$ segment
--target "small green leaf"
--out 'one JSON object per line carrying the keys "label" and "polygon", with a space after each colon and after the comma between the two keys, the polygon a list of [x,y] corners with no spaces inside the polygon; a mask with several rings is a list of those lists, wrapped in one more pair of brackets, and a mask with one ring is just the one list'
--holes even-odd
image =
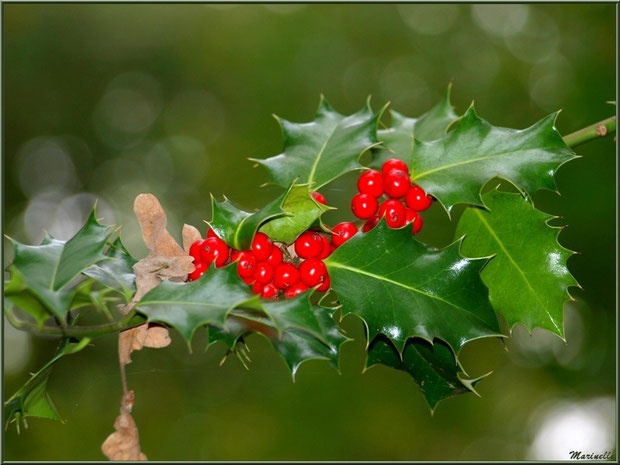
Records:
{"label": "small green leaf", "polygon": [[381,364],[408,373],[418,385],[433,412],[440,400],[470,392],[475,392],[474,385],[488,375],[472,380],[462,379],[463,372],[448,345],[439,340],[435,340],[433,344],[423,339],[413,338],[407,341],[401,358],[396,348],[385,337],[379,336],[369,345],[366,369],[376,365]]}
{"label": "small green leaf", "polygon": [[166,323],[178,330],[189,344],[196,329],[203,325],[209,324],[224,326],[229,312],[234,308],[240,307],[261,310],[260,296],[251,294],[247,286],[237,275],[235,263],[219,269],[212,267],[198,280],[187,283],[180,283],[167,280],[161,283],[142,298],[136,307],[139,312],[147,316],[148,320]]}
{"label": "small green leaf", "polygon": [[459,254],[459,241],[441,250],[432,249],[412,238],[410,228],[394,229],[388,228],[383,218],[376,227],[367,233],[359,233],[339,247],[325,261],[330,276],[332,288],[341,302],[343,315],[353,313],[364,319],[368,332],[368,341],[373,340],[378,333],[390,338],[400,352],[404,350],[405,342],[411,337],[420,337],[429,341],[439,338],[447,342],[456,355],[466,342],[483,337],[500,336],[497,318],[488,300],[488,292],[480,279],[479,272],[486,260],[475,260],[464,258]]}
{"label": "small green leaf", "polygon": [[208,224],[218,236],[231,247],[237,250],[246,250],[250,248],[254,236],[260,225],[268,220],[280,217],[284,215],[283,206],[293,187],[292,183],[288,190],[266,206],[259,210],[253,213],[247,212],[239,209],[235,206],[227,198],[222,202],[218,202],[212,195],[212,219]]}
{"label": "small green leaf", "polygon": [[494,256],[481,272],[482,280],[489,289],[490,300],[494,308],[506,318],[511,327],[520,322],[530,331],[536,326],[546,329],[563,337],[563,308],[565,301],[569,299],[568,287],[579,285],[566,267],[567,259],[574,253],[558,244],[557,238],[561,228],[550,227],[547,223],[553,217],[535,209],[528,200],[517,194],[493,190],[483,195],[483,199],[490,211],[472,207],[466,209],[460,220],[456,232],[458,236],[466,235],[460,251],[467,257]]}
{"label": "small green leaf", "polygon": [[78,341],[67,338],[62,342],[60,347],[55,356],[38,371],[12,396],[5,403],[5,408],[6,428],[10,423],[15,422],[19,433],[21,421],[26,425],[25,418],[30,417],[37,417],[58,420],[62,421],[47,391],[47,384],[54,364],[62,357],[78,352],[87,346],[90,342],[90,338],[84,338]]}
{"label": "small green leaf", "polygon": [[135,275],[133,267],[137,262],[125,248],[119,236],[104,254],[111,259],[90,266],[83,273],[101,283],[105,286],[121,293],[125,298],[128,303],[136,292],[135,279]]}
{"label": "small green leaf", "polygon": [[265,166],[270,174],[272,183],[286,187],[296,180],[301,183],[309,185],[311,190],[317,190],[345,173],[362,168],[359,162],[360,156],[366,151],[379,143],[376,134],[376,127],[383,110],[373,114],[367,105],[354,115],[346,116],[337,113],[322,97],[314,121],[307,123],[294,123],[278,118],[282,128],[284,143],[283,153],[266,159],[250,159]]}
{"label": "small green leaf", "polygon": [[577,157],[566,144],[554,126],[558,113],[551,114],[527,129],[519,130],[495,127],[477,116],[472,106],[458,122],[453,130],[438,140],[427,143],[415,138],[412,162],[411,179],[439,200],[449,213],[456,203],[466,203],[474,205],[483,205],[480,190],[487,181],[496,176],[509,180],[521,190],[530,194],[539,189],[556,190],[554,175],[559,166]]}
{"label": "small green leaf", "polygon": [[370,166],[380,169],[384,162],[391,158],[396,158],[402,160],[410,167],[414,138],[424,141],[428,141],[438,139],[444,136],[449,126],[459,118],[453,110],[450,100],[451,84],[447,89],[443,99],[427,112],[418,118],[409,118],[393,110],[391,111],[392,123],[390,128],[378,131],[378,137],[389,150],[378,150]]}
{"label": "small green leaf", "polygon": [[45,306],[38,297],[28,290],[23,275],[13,266],[9,267],[10,276],[10,280],[5,282],[4,293],[5,304],[8,307],[17,308],[29,314],[35,319],[39,328],[43,326],[44,322],[53,315]]}
{"label": "small green leaf", "polygon": [[77,234],[68,241],[59,241],[47,235],[40,246],[28,246],[11,239],[15,252],[13,268],[19,270],[27,287],[46,307],[50,311],[59,319],[64,320],[70,304],[74,290],[64,290],[65,286],[87,268],[96,263],[110,258],[103,254],[108,238],[107,232],[110,227],[97,223],[94,209],[85,224]]}
{"label": "small green leaf", "polygon": [[259,230],[268,235],[272,240],[282,242],[289,244],[293,243],[298,236],[309,228],[320,216],[331,208],[316,201],[311,195],[307,185],[294,185],[291,190],[282,207],[288,215],[267,221]]}

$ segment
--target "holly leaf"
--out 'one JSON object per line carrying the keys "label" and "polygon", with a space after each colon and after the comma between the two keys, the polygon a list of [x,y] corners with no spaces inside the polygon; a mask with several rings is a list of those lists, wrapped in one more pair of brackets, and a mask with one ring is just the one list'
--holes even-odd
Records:
{"label": "holly leaf", "polygon": [[4,300],[6,308],[17,308],[27,313],[34,318],[39,328],[41,328],[47,319],[53,316],[47,309],[38,297],[29,291],[24,278],[17,268],[13,266],[9,268],[10,276],[10,280],[4,283]]}
{"label": "holly leaf", "polygon": [[493,256],[481,273],[482,280],[489,289],[489,297],[494,308],[506,318],[511,327],[520,322],[530,331],[537,326],[564,337],[563,320],[563,304],[570,298],[568,287],[579,285],[566,266],[567,259],[575,253],[559,245],[557,239],[561,228],[550,227],[547,222],[554,217],[535,209],[528,200],[517,194],[493,190],[483,195],[483,199],[490,211],[471,207],[466,209],[459,222],[456,232],[458,236],[466,235],[461,248],[461,253],[468,257]]}
{"label": "holly leaf", "polygon": [[266,167],[274,184],[286,187],[296,180],[301,183],[309,185],[312,190],[318,190],[330,182],[348,172],[363,168],[359,161],[360,156],[366,151],[379,144],[376,133],[377,123],[384,109],[374,114],[368,105],[353,115],[345,116],[337,113],[322,96],[314,121],[307,123],[294,123],[278,118],[283,133],[284,147],[282,154],[265,159],[249,159]]}
{"label": "holly leaf", "polygon": [[342,305],[342,314],[355,313],[365,322],[370,342],[378,334],[385,334],[394,344],[400,353],[404,350],[406,341],[412,337],[418,337],[431,341],[438,337],[447,342],[456,355],[466,342],[483,337],[501,336],[495,314],[488,300],[488,292],[480,279],[479,273],[486,260],[463,258],[459,253],[459,241],[441,250],[435,250],[419,242],[412,237],[409,228],[395,229],[388,228],[383,218],[376,227],[367,233],[359,233],[336,249],[325,261],[331,280],[331,285]]}
{"label": "holly leaf", "polygon": [[380,364],[408,373],[418,385],[432,412],[440,401],[464,393],[473,392],[477,395],[474,386],[487,375],[474,379],[466,379],[462,377],[464,373],[461,367],[457,362],[449,346],[437,339],[432,344],[425,340],[418,338],[409,339],[406,344],[401,357],[397,349],[384,336],[378,336],[369,344],[366,366],[365,370],[373,366]]}
{"label": "holly leaf", "polygon": [[55,356],[37,372],[12,396],[5,403],[5,407],[6,427],[15,421],[18,432],[20,431],[20,424],[23,423],[27,428],[26,417],[37,417],[63,421],[62,420],[47,391],[47,385],[53,366],[60,358],[80,351],[90,343],[90,338],[84,338],[78,341],[69,338],[65,338]]}
{"label": "holly leaf", "polygon": [[77,234],[68,241],[60,241],[47,234],[40,246],[28,246],[10,238],[16,254],[11,268],[20,272],[24,283],[28,288],[53,315],[63,321],[68,311],[75,289],[66,289],[67,285],[82,272],[94,264],[109,258],[103,252],[107,243],[109,226],[102,225],[96,220],[94,208],[87,221]]}
{"label": "holly leaf", "polygon": [[250,248],[254,236],[260,225],[268,220],[280,217],[285,215],[283,206],[294,186],[292,182],[287,191],[261,209],[253,213],[241,210],[237,207],[225,197],[224,202],[218,202],[212,195],[212,220],[207,222],[220,239],[221,239],[236,250],[246,250]]}
{"label": "holly leaf", "polygon": [[[321,339],[301,329],[291,328],[279,333],[274,322],[267,318],[248,318],[242,313],[236,311],[228,317],[226,328],[208,327],[208,336],[209,346],[217,342],[225,343],[230,352],[241,351],[240,347],[244,347],[244,338],[252,333],[259,333],[267,339],[283,359],[289,368],[294,379],[299,367],[308,360],[326,360],[339,371],[338,358],[341,345],[349,339],[342,332],[338,324],[334,321],[332,309],[308,304],[320,327]],[[302,295],[300,298],[307,301],[307,296]]]}
{"label": "holly leaf", "polygon": [[418,118],[409,118],[391,109],[392,127],[378,131],[378,137],[389,150],[378,150],[370,166],[380,169],[384,162],[391,158],[398,158],[411,166],[411,157],[414,137],[419,140],[428,141],[438,139],[445,135],[449,126],[458,119],[458,115],[454,112],[450,102],[451,84],[447,89],[443,99],[427,112]]}
{"label": "holly leaf", "polygon": [[130,254],[124,246],[119,236],[112,245],[111,244],[105,255],[111,259],[90,266],[82,273],[96,280],[105,286],[121,293],[125,298],[128,303],[136,291],[135,281],[136,277],[134,272],[133,267],[137,262]]}
{"label": "holly leaf", "polygon": [[167,323],[179,331],[189,345],[193,335],[198,327],[208,324],[224,326],[229,312],[234,308],[241,307],[256,310],[261,310],[260,299],[258,295],[252,295],[236,273],[236,265],[232,264],[223,268],[211,268],[198,280],[187,283],[164,281],[145,295],[136,305],[137,310],[146,316],[149,322],[158,322]]}
{"label": "holly leaf", "polygon": [[451,131],[442,138],[434,141],[424,142],[416,138],[414,144],[411,173],[411,179],[439,200],[449,213],[455,204],[464,203],[483,206],[480,190],[487,181],[496,176],[506,179],[516,185],[522,192],[531,193],[539,189],[556,190],[554,174],[561,165],[577,157],[574,153],[564,142],[554,125],[558,112],[549,115],[527,129],[519,130],[496,127],[479,118],[472,105]]}
{"label": "holly leaf", "polygon": [[310,228],[321,215],[332,208],[316,201],[311,195],[307,185],[294,185],[291,190],[282,207],[287,215],[277,218],[268,221],[261,226],[260,231],[268,235],[272,240],[290,244],[294,242],[300,234]]}

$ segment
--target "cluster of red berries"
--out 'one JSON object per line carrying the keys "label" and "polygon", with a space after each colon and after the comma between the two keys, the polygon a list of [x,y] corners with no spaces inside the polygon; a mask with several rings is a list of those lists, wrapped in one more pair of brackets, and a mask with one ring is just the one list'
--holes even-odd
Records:
{"label": "cluster of red berries", "polygon": [[422,227],[422,218],[419,212],[429,208],[433,200],[423,189],[416,185],[411,184],[407,165],[403,161],[396,159],[391,159],[382,164],[382,171],[369,170],[364,172],[360,177],[357,184],[359,193],[352,198],[351,208],[353,213],[356,217],[367,220],[361,229],[366,232],[375,227],[381,217],[385,216],[387,225],[392,228],[400,228],[407,224],[413,223],[412,228],[412,234],[419,232]]}
{"label": "cluster of red berries", "polygon": [[[250,250],[240,251],[232,249],[210,229],[207,232],[207,239],[196,241],[190,248],[189,253],[194,259],[195,270],[187,276],[190,281],[198,279],[203,275],[210,265],[214,263],[217,268],[222,267],[230,263],[237,262],[237,273],[246,284],[251,285],[254,292],[265,298],[277,298],[281,291],[286,298],[291,298],[311,288],[324,292],[330,288],[330,280],[323,260],[329,256],[334,249],[357,232],[357,228],[350,223],[346,223],[354,228],[340,225],[334,228],[333,243],[325,236],[317,232],[308,230],[301,234],[294,243],[294,248],[297,258],[293,261],[285,261],[283,251],[278,245],[273,243],[266,234],[259,232],[255,234]],[[324,196],[317,192],[312,192],[313,197],[319,202],[326,204]]]}
{"label": "cluster of red berries", "polygon": [[[324,292],[330,288],[330,280],[324,260],[339,246],[355,235],[359,230],[352,222],[341,222],[332,229],[331,240],[318,232],[309,230],[301,234],[294,243],[295,259],[285,261],[282,248],[272,242],[266,234],[259,232],[255,234],[250,250],[240,251],[232,249],[209,228],[206,239],[197,241],[190,248],[189,253],[194,259],[195,270],[187,276],[190,281],[199,279],[213,262],[218,268],[237,261],[237,273],[247,285],[251,285],[254,292],[265,298],[277,299],[281,292],[287,298],[291,298],[311,288]],[[388,227],[397,228],[413,222],[412,233],[416,234],[422,227],[422,219],[419,212],[431,207],[432,199],[418,186],[410,183],[407,165],[399,159],[390,159],[383,164],[381,173],[372,169],[363,173],[357,182],[359,193],[352,199],[352,211],[358,218],[367,220],[362,227],[362,232],[367,232],[376,226],[381,217],[385,216]],[[318,202],[326,204],[325,196],[317,192],[311,192],[312,197]]]}

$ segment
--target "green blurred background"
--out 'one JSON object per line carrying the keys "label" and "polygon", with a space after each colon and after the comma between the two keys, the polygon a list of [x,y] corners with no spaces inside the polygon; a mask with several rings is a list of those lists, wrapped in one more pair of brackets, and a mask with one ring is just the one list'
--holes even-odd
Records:
{"label": "green blurred background", "polygon": [[[370,93],[375,108],[391,100],[393,108],[412,117],[420,115],[438,101],[450,81],[454,81],[453,102],[461,114],[474,98],[478,114],[496,125],[523,128],[555,110],[563,109],[557,124],[563,135],[613,114],[616,84],[615,5],[359,5],[77,5],[4,5],[4,232],[25,243],[39,243],[44,228],[61,239],[70,237],[83,222],[96,197],[105,223],[123,224],[123,239],[134,256],[146,255],[132,207],[136,194],[150,191],[161,200],[169,216],[169,229],[178,239],[183,222],[203,228],[202,220],[210,218],[209,194],[226,195],[246,210],[261,206],[278,192],[275,188],[258,188],[268,177],[245,158],[273,156],[281,149],[280,131],[272,113],[293,121],[309,121],[322,93],[342,114],[359,110]],[[583,287],[565,308],[567,344],[550,334],[517,327],[505,347],[496,340],[477,341],[464,348],[463,361],[471,376],[495,372],[478,386],[482,399],[469,395],[443,401],[432,417],[421,394],[407,374],[380,367],[362,374],[364,340],[360,321],[349,316],[343,325],[355,340],[343,347],[340,375],[323,361],[304,364],[293,384],[283,362],[261,337],[249,337],[253,362],[247,372],[235,358],[218,367],[224,348],[217,346],[204,353],[204,337],[196,337],[191,355],[177,336],[168,350],[138,352],[128,370],[129,383],[136,393],[135,415],[145,453],[153,460],[427,460],[568,459],[568,451],[601,452],[615,449],[616,329],[615,292],[616,150],[612,137],[578,148],[581,158],[560,169],[556,178],[562,196],[540,191],[534,198],[539,208],[563,217],[562,245],[580,252],[568,264]],[[5,460],[99,460],[101,443],[112,430],[122,394],[113,335],[96,340],[92,347],[58,363],[48,387],[65,424],[32,418],[19,436],[12,427],[4,435]],[[55,340],[31,337],[4,322],[4,390],[7,397],[51,356]],[[424,239],[439,246],[448,243],[454,227],[436,207],[426,213]],[[329,202],[342,208],[334,218],[350,219],[345,192],[355,181],[351,175],[323,190]],[[13,254],[5,240],[5,266]]]}

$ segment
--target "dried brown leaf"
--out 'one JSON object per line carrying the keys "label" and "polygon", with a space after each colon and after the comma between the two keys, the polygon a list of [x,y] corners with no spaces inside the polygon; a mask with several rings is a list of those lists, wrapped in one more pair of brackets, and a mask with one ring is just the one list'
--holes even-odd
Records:
{"label": "dried brown leaf", "polygon": [[107,456],[109,460],[118,461],[144,461],[148,460],[146,455],[141,451],[139,439],[139,434],[137,426],[131,414],[134,403],[134,391],[129,391],[122,396],[120,414],[116,419],[114,425],[116,431],[108,436],[101,447],[102,452]]}
{"label": "dried brown leaf", "polygon": [[184,224],[182,232],[183,240],[183,247],[185,252],[189,253],[189,250],[192,244],[202,239],[201,234],[198,229],[191,225]]}
{"label": "dried brown leaf", "polygon": [[136,197],[134,204],[134,210],[141,226],[143,238],[147,247],[151,250],[151,254],[160,255],[170,258],[186,254],[166,229],[167,219],[166,215],[160,203],[154,195],[150,194],[141,194]]}
{"label": "dried brown leaf", "polygon": [[[139,194],[134,203],[134,210],[142,230],[143,239],[150,251],[149,256],[137,262],[133,267],[136,277],[136,285],[137,291],[129,305],[119,306],[122,314],[128,314],[136,303],[147,293],[164,280],[169,279],[175,281],[185,281],[188,274],[194,271],[193,258],[186,253],[176,242],[166,229],[167,217],[160,203],[153,194]],[[184,244],[186,235],[194,233],[187,232],[184,226]],[[187,228],[193,228],[187,224]]]}
{"label": "dried brown leaf", "polygon": [[162,348],[168,346],[171,341],[167,328],[156,324],[147,323],[121,332],[119,338],[119,356],[120,362],[124,365],[131,363],[131,352],[140,350],[144,347],[157,348]]}

